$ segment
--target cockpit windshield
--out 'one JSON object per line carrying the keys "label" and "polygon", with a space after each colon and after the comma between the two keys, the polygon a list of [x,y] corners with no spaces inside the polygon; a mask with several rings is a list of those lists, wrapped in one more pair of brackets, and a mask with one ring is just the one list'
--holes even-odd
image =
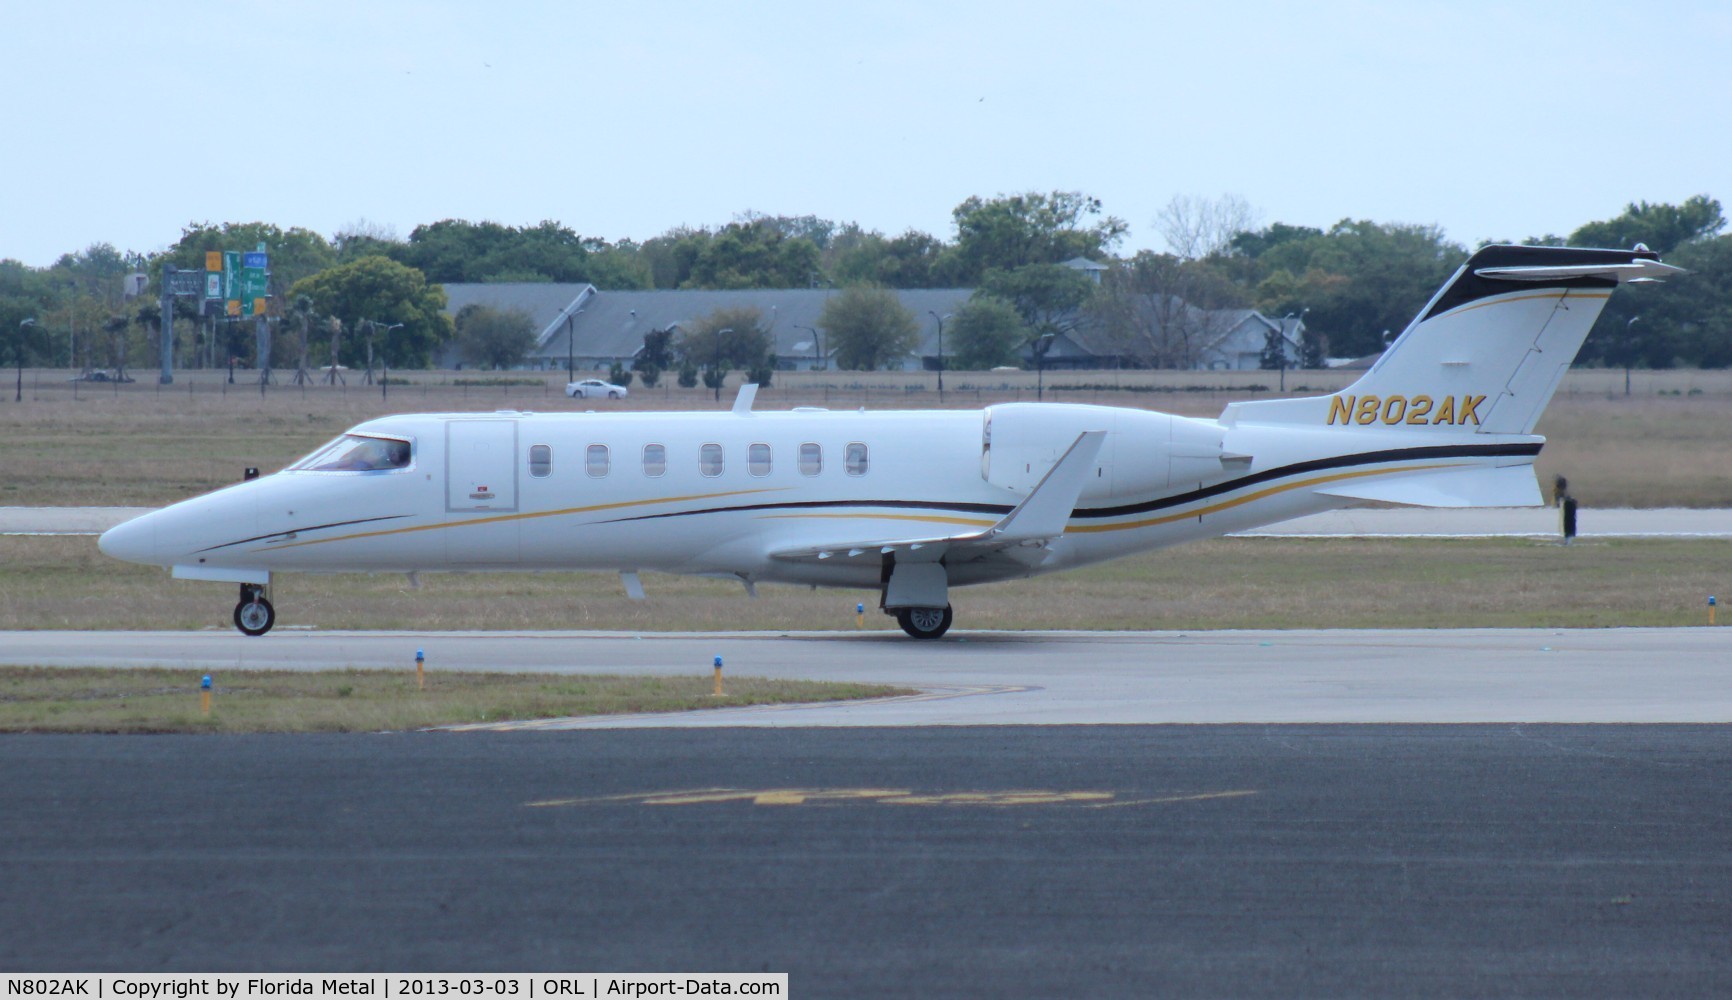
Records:
{"label": "cockpit windshield", "polygon": [[345,434],[291,466],[286,471],[310,471],[325,472],[348,471],[358,472],[399,470],[410,468],[413,449],[409,440],[369,435]]}

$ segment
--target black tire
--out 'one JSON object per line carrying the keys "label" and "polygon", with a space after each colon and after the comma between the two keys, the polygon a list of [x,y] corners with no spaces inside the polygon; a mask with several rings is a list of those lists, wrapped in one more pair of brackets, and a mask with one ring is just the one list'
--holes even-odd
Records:
{"label": "black tire", "polygon": [[607,393],[609,400],[617,400],[621,398],[618,392],[611,391]]}
{"label": "black tire", "polygon": [[251,601],[241,601],[235,606],[233,616],[234,623],[238,630],[249,636],[259,636],[269,632],[274,625],[275,617],[274,608],[268,600],[262,597],[258,597]]}
{"label": "black tire", "polygon": [[937,639],[944,635],[951,626],[953,619],[952,608],[948,605],[941,610],[934,608],[902,608],[895,611],[896,620],[905,633],[916,639]]}

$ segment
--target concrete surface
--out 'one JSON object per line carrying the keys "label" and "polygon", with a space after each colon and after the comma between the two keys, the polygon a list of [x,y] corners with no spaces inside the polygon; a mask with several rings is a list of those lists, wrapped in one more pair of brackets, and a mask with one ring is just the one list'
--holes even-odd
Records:
{"label": "concrete surface", "polygon": [[1732,720],[1732,627],[1679,629],[1126,632],[954,632],[939,642],[919,643],[894,632],[836,633],[632,634],[593,632],[459,633],[278,631],[257,639],[230,632],[0,632],[0,664],[166,666],[213,674],[253,668],[312,669],[352,666],[410,670],[416,648],[425,649],[430,669],[710,675],[712,656],[723,655],[726,674],[881,682],[919,688],[920,696],[859,704],[788,706],[521,724],[525,728],[655,726],[883,726],[1132,723],[1380,723],[1397,722],[1712,723]]}

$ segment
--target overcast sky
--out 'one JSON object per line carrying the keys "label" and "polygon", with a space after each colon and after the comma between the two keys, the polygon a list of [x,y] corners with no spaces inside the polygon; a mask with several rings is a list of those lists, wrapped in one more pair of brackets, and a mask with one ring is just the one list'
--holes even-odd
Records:
{"label": "overcast sky", "polygon": [[147,253],[173,243],[189,221],[262,221],[332,233],[364,221],[406,237],[414,225],[453,217],[518,225],[554,219],[589,237],[646,239],[676,225],[719,226],[746,210],[856,221],[892,235],[911,227],[952,238],[950,210],[966,197],[1035,190],[1083,190],[1131,225],[1124,251],[1162,246],[1153,219],[1174,195],[1241,195],[1271,221],[1325,227],[1345,217],[1439,225],[1457,242],[1566,232],[1635,200],[1676,201],[1701,192],[1732,201],[1731,6],[1723,3],[1090,3],[952,2],[520,3],[516,2],[5,3],[1,9],[0,256],[40,266],[97,241]]}

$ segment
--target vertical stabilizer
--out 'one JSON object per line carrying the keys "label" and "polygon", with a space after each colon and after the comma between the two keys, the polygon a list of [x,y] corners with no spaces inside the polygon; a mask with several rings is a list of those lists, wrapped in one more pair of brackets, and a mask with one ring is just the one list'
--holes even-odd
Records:
{"label": "vertical stabilizer", "polygon": [[1560,381],[1616,286],[1622,282],[1655,280],[1681,270],[1661,263],[1651,251],[1489,245],[1474,253],[1362,378],[1332,397],[1232,405],[1223,421],[1314,422],[1319,425],[1424,431],[1435,429],[1492,434],[1530,434]]}

